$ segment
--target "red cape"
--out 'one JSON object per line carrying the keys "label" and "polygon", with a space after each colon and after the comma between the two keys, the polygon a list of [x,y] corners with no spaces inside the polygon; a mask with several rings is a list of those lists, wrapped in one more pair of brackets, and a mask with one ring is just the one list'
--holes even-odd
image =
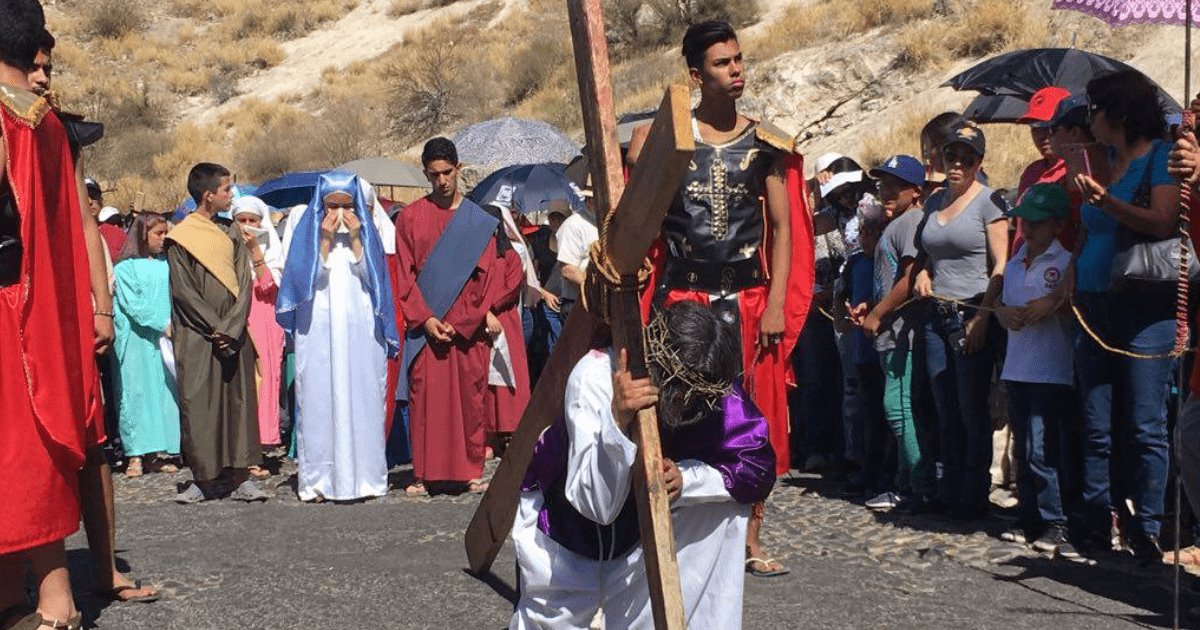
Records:
{"label": "red cape", "polygon": [[[786,178],[790,216],[792,255],[785,306],[785,330],[782,343],[767,350],[759,350],[757,343],[759,322],[766,305],[768,286],[743,291],[738,299],[742,325],[743,364],[745,369],[744,387],[768,421],[770,441],[776,456],[776,475],[786,474],[790,465],[789,433],[790,419],[787,397],[787,387],[795,385],[791,357],[810,308],[814,281],[814,232],[811,214],[807,205],[807,186],[803,176],[804,157],[796,152],[785,156]],[[665,247],[660,238],[648,253],[655,269],[649,287],[643,297],[642,304],[644,321],[648,321],[653,291],[665,261]],[[671,290],[665,304],[688,300],[708,304],[709,298],[705,292]],[[760,253],[764,269],[770,270],[772,231],[766,217],[767,202],[764,198],[764,221],[767,227]]]}
{"label": "red cape", "polygon": [[64,469],[75,470],[82,466],[87,445],[85,423],[89,417],[102,418],[94,349],[90,273],[74,169],[63,126],[44,100],[39,99],[29,108],[19,112],[0,103],[0,126],[7,148],[6,178],[14,194],[21,219],[21,235],[23,246],[21,292],[18,305],[20,340],[4,340],[4,352],[19,351],[25,370],[25,383],[0,385],[5,395],[0,402],[0,417],[10,405],[30,404],[37,422],[50,442],[58,447],[55,458]]}

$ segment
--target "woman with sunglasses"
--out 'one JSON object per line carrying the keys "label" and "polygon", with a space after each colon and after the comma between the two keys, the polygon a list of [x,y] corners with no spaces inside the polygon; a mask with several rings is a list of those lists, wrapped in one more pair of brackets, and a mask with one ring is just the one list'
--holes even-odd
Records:
{"label": "woman with sunglasses", "polygon": [[[1109,287],[1118,226],[1153,239],[1167,238],[1177,226],[1179,187],[1167,170],[1170,147],[1162,141],[1167,128],[1155,85],[1141,73],[1130,70],[1095,78],[1087,86],[1090,129],[1098,142],[1110,148],[1112,183],[1106,185],[1083,173],[1075,177],[1087,203],[1081,208],[1084,240],[1077,257],[1074,274],[1075,301],[1091,328],[1107,343],[1142,354],[1164,354],[1173,347],[1175,328],[1175,287],[1174,283],[1134,284],[1115,290]],[[1087,551],[1108,549],[1113,506],[1131,500],[1136,511],[1124,526],[1127,543],[1141,561],[1156,561],[1162,556],[1158,544],[1168,471],[1166,408],[1172,359],[1138,360],[1105,352],[1082,330],[1076,336],[1075,355],[1077,378],[1083,400],[1083,487],[1080,541]],[[1119,472],[1120,479],[1110,479],[1110,470]],[[1114,442],[1114,433],[1124,438]]]}
{"label": "woman with sunglasses", "polygon": [[992,434],[988,398],[999,333],[987,309],[997,302],[1008,251],[1008,230],[1002,198],[976,178],[986,149],[984,133],[973,123],[965,121],[954,128],[942,151],[947,185],[930,196],[917,244],[926,261],[914,285],[918,296],[935,298],[924,328],[926,363],[939,419],[940,451],[943,473],[939,489],[940,498],[951,515],[968,521],[986,516],[990,486],[991,440]]}

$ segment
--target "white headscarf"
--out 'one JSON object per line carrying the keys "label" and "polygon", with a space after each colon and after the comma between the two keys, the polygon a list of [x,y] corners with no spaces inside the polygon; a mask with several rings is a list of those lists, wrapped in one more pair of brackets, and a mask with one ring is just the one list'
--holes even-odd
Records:
{"label": "white headscarf", "polygon": [[496,205],[501,211],[502,221],[505,231],[522,262],[522,266],[525,273],[525,290],[522,295],[523,299],[522,304],[527,306],[536,304],[541,298],[541,286],[537,276],[537,271],[532,259],[532,254],[520,230],[515,221],[511,211],[506,205]]}
{"label": "white headscarf", "polygon": [[284,265],[286,261],[284,248],[272,221],[270,215],[270,208],[259,198],[252,196],[241,196],[233,200],[230,213],[233,218],[240,214],[253,214],[260,217],[262,225],[259,229],[266,233],[267,244],[263,251],[264,261],[277,286],[281,279]]}

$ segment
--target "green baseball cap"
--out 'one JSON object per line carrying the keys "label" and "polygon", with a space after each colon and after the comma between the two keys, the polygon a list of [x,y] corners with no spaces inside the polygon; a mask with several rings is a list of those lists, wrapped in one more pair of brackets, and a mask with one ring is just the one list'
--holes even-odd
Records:
{"label": "green baseball cap", "polygon": [[1030,187],[1021,198],[1017,206],[1009,210],[1009,215],[1022,218],[1033,223],[1055,218],[1064,218],[1068,215],[1070,201],[1066,191],[1061,185],[1050,183],[1042,183]]}

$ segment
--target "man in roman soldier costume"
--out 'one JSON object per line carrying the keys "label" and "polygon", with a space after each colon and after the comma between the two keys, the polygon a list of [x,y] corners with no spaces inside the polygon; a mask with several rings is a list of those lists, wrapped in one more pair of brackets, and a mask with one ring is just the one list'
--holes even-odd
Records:
{"label": "man in roman soldier costume", "polygon": [[[736,103],[745,88],[744,65],[736,34],[728,23],[715,21],[694,24],[684,37],[683,51],[693,83],[700,87],[701,99],[691,119],[697,152],[664,222],[660,242],[650,254],[656,270],[652,303],[660,307],[683,301],[706,303],[730,323],[740,327],[743,386],[767,418],[778,475],[789,470],[787,384],[791,377],[789,360],[807,312],[813,283],[811,218],[806,207],[801,158],[789,137],[766,121],[756,121],[738,113]],[[747,532],[747,570],[757,576],[780,575],[788,571],[762,551],[759,534],[763,511],[759,503]],[[636,129],[627,155],[630,165],[635,164],[650,127]]]}

